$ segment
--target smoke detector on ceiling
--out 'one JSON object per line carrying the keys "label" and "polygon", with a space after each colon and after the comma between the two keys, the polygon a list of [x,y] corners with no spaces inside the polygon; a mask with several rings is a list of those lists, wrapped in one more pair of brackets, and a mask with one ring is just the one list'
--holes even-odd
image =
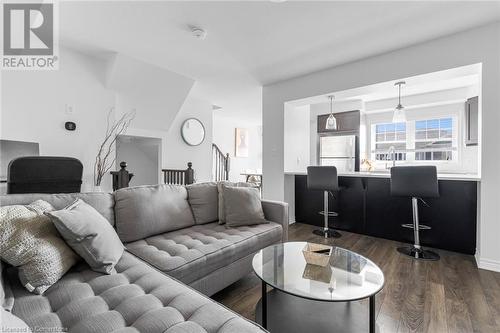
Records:
{"label": "smoke detector on ceiling", "polygon": [[193,37],[203,40],[206,38],[207,34],[208,33],[204,30],[200,28],[196,27],[191,27],[191,30]]}

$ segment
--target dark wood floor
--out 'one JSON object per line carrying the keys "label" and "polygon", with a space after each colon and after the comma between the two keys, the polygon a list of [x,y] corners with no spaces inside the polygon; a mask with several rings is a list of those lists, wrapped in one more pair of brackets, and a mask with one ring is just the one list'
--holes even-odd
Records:
{"label": "dark wood floor", "polygon": [[[355,251],[371,259],[383,270],[386,280],[385,288],[377,295],[376,303],[377,325],[381,332],[430,332],[435,333],[448,332],[452,333],[465,332],[500,332],[500,273],[478,269],[472,256],[438,250],[442,260],[435,262],[417,261],[399,254],[395,249],[402,243],[342,231],[342,238],[325,240],[312,234],[313,227],[305,224],[292,224],[289,230],[289,240],[311,241],[319,243],[329,243]],[[252,273],[212,297],[218,301],[249,319],[254,320],[256,304],[260,298],[260,280]]]}

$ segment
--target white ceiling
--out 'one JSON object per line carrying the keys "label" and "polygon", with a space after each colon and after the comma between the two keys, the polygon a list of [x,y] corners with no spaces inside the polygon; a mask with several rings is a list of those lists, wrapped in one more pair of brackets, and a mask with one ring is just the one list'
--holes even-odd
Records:
{"label": "white ceiling", "polygon": [[[279,3],[269,1],[175,2],[147,1],[102,2],[63,2],[60,7],[60,33],[62,43],[85,52],[101,56],[115,51],[162,67],[197,80],[192,92],[197,98],[203,98],[223,108],[219,111],[259,122],[261,109],[261,86],[318,70],[397,49],[495,21],[500,20],[500,2],[468,2],[432,1],[376,2],[290,1]],[[188,25],[200,26],[209,33],[205,40],[194,39],[190,33]]]}

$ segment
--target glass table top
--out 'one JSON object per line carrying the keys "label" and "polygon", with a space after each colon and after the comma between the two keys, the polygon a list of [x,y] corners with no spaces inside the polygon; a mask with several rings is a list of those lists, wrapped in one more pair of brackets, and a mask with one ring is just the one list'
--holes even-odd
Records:
{"label": "glass table top", "polygon": [[[351,301],[369,297],[379,292],[384,287],[384,275],[380,268],[370,260],[354,252],[339,247],[302,242],[288,242],[270,246],[258,252],[254,257],[252,262],[254,271],[264,282],[284,292],[300,297],[324,301]],[[323,261],[324,266],[316,265],[307,262],[319,262],[316,260]]]}

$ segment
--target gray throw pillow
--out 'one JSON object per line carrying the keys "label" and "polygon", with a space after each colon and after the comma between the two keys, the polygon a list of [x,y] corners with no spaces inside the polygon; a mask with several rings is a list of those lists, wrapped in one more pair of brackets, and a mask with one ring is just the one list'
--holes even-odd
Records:
{"label": "gray throw pillow", "polygon": [[219,224],[224,224],[226,219],[225,216],[223,187],[255,187],[254,185],[249,183],[243,182],[238,182],[222,181],[217,183],[218,195],[218,212]]}
{"label": "gray throw pillow", "polygon": [[195,219],[195,224],[203,224],[218,221],[218,193],[217,184],[213,182],[208,182],[206,183],[202,183],[187,185],[186,187],[188,194],[188,200]]}
{"label": "gray throw pillow", "polygon": [[55,283],[76,263],[79,258],[64,241],[61,237],[48,216],[43,213],[54,209],[48,202],[38,200],[29,205],[16,205],[0,207],[0,259],[18,268],[20,283],[29,291],[38,294],[43,294],[49,287]]}
{"label": "gray throw pillow", "polygon": [[70,247],[84,259],[94,271],[110,274],[117,272],[114,267],[120,259],[124,251],[124,247],[117,234],[108,221],[96,210],[81,199],[77,199],[74,203],[60,210],[47,212],[57,229]]}
{"label": "gray throw pillow", "polygon": [[249,187],[240,187],[222,186],[223,189],[225,217],[227,227],[234,227],[268,223],[265,218],[261,202],[259,190],[257,188]]}
{"label": "gray throw pillow", "polygon": [[116,229],[120,239],[124,242],[130,242],[151,236],[190,227],[196,224],[187,197],[187,191],[184,186],[174,185],[152,185],[124,188],[120,189],[115,192],[115,211]]}

